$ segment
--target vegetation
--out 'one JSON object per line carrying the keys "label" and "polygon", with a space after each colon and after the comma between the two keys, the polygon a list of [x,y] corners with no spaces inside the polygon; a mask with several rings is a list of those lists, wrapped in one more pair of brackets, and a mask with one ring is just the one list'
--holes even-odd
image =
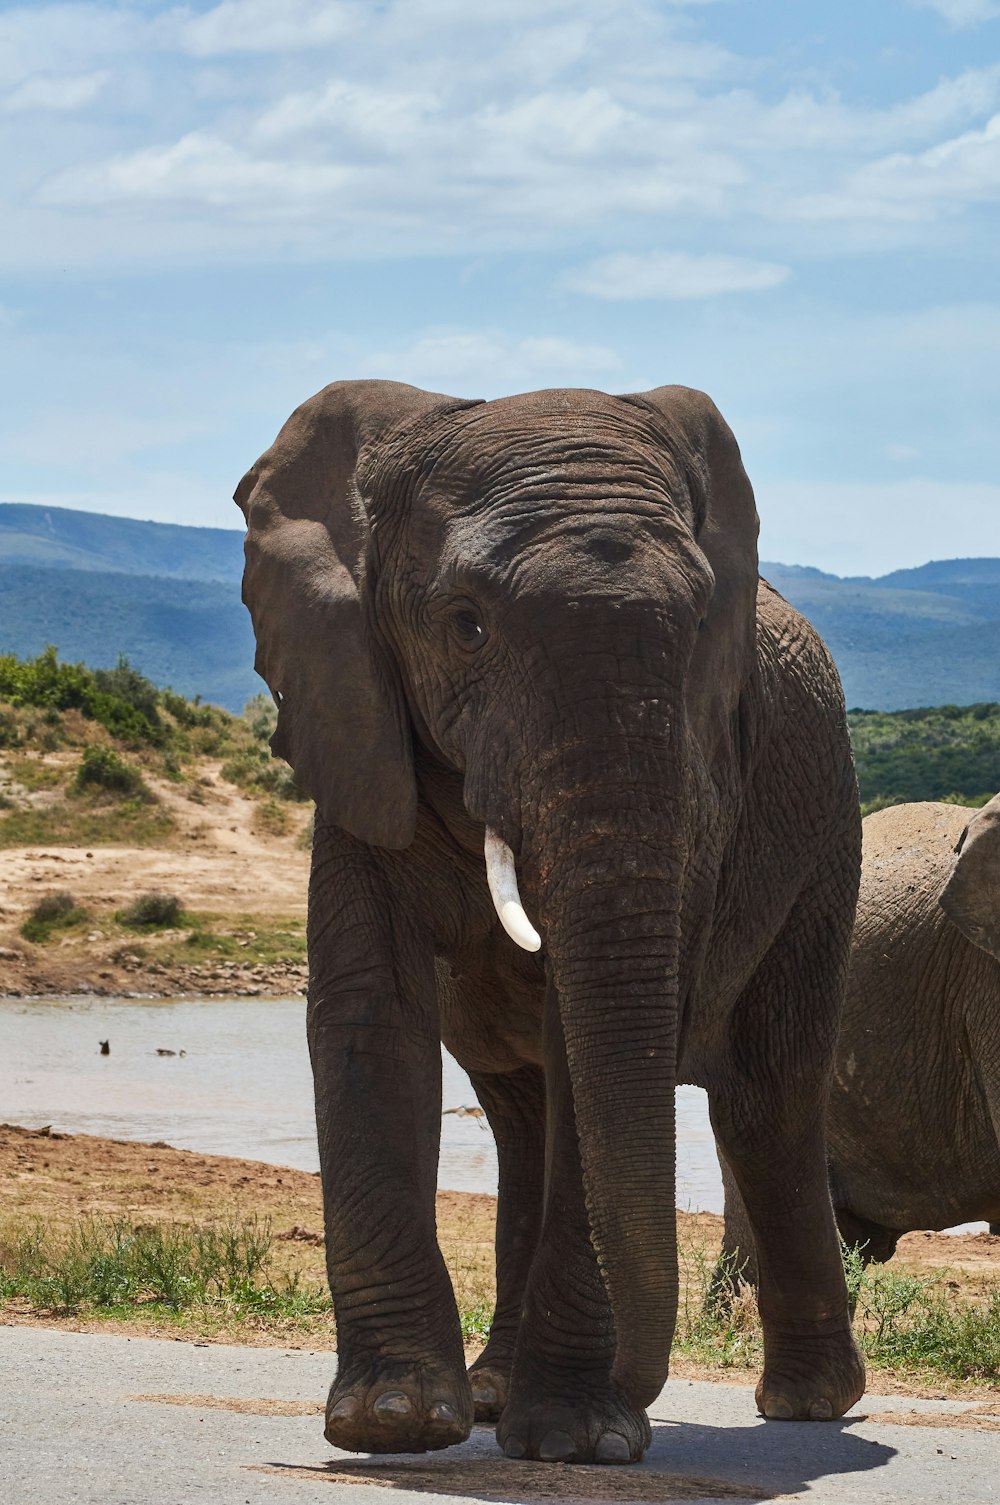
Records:
{"label": "vegetation", "polygon": [[178,1223],[132,1224],[128,1219],[91,1217],[62,1228],[37,1220],[27,1224],[9,1224],[0,1234],[0,1300],[23,1299],[39,1310],[58,1314],[94,1313],[111,1318],[159,1315],[169,1318],[199,1310],[232,1319],[299,1318],[329,1312],[330,1300],[325,1288],[302,1283],[295,1274],[280,1274],[272,1268],[272,1234],[268,1220],[234,1218],[215,1227]]}
{"label": "vegetation", "polygon": [[[306,1234],[308,1260],[296,1253],[303,1245],[277,1244],[269,1219],[229,1214],[212,1221],[165,1220],[139,1223],[123,1215],[69,1220],[11,1218],[0,1226],[0,1302],[20,1301],[41,1313],[178,1324],[204,1331],[287,1331],[290,1326],[329,1333],[333,1318],[314,1235]],[[962,1287],[939,1271],[919,1274],[892,1265],[863,1268],[856,1251],[844,1251],[848,1285],[856,1304],[855,1332],[870,1368],[918,1383],[995,1384],[1000,1380],[1000,1290]],[[764,1352],[754,1293],[744,1286],[731,1304],[708,1301],[715,1255],[702,1244],[681,1244],[682,1292],[674,1354],[714,1369],[756,1370]],[[485,1342],[492,1317],[493,1295],[487,1245],[474,1255],[460,1242],[446,1249],[466,1343]]]}
{"label": "vegetation", "polygon": [[39,944],[49,941],[55,931],[66,929],[87,919],[87,912],[79,906],[71,893],[64,891],[55,891],[42,897],[35,905],[21,927],[21,935],[33,943]]}
{"label": "vegetation", "polygon": [[97,788],[116,795],[134,796],[149,800],[152,796],[140,772],[117,754],[112,747],[97,745],[86,747],[74,781],[75,789],[82,792]]}
{"label": "vegetation", "polygon": [[[855,1336],[870,1368],[917,1380],[1000,1381],[1000,1288],[975,1294],[946,1279],[946,1270],[917,1275],[893,1265],[864,1267],[856,1249],[843,1251],[849,1291],[855,1303]],[[732,1302],[712,1299],[712,1279],[715,1259],[706,1248],[688,1250],[688,1276],[680,1311],[674,1351],[696,1362],[724,1368],[757,1368],[763,1360],[762,1336],[754,1291],[743,1285]]]}
{"label": "vegetation", "polygon": [[181,902],[175,895],[156,892],[150,892],[140,896],[130,904],[117,912],[115,917],[119,924],[130,929],[143,930],[172,929],[180,926],[184,918]]}
{"label": "vegetation", "polygon": [[98,844],[161,845],[171,840],[176,822],[149,785],[150,776],[169,781],[196,803],[206,803],[213,780],[204,776],[203,759],[219,759],[222,778],[239,786],[258,803],[253,825],[266,834],[283,835],[294,821],[288,802],[303,800],[289,768],[271,755],[268,742],[275,723],[276,711],[268,696],[253,696],[241,717],[157,687],[124,659],[108,671],[60,662],[53,647],[24,662],[11,655],[0,656],[0,847],[48,843],[91,846]]}
{"label": "vegetation", "polygon": [[898,803],[931,800],[979,806],[1000,790],[1000,704],[984,703],[970,706],[945,706],[893,712],[852,711],[849,716],[861,797],[864,813]]}

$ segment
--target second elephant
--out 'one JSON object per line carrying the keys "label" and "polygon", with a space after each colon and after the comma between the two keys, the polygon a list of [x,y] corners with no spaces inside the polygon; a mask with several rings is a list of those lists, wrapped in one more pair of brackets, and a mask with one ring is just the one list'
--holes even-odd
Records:
{"label": "second elephant", "polygon": [[[918,1229],[941,1229],[977,1219],[1000,1224],[1000,799],[998,795],[977,813],[944,802],[901,805],[872,814],[863,821],[863,869],[846,1000],[827,1123],[831,1193],[845,1243],[860,1246],[865,1262],[889,1260],[902,1233]],[[738,1194],[723,1167],[726,1194],[725,1265],[755,1283],[755,1261]]]}

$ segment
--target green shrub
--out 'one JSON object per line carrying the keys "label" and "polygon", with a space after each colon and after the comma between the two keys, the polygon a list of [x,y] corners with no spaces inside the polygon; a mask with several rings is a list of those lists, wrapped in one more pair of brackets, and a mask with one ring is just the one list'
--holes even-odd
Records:
{"label": "green shrub", "polygon": [[151,794],[140,772],[111,748],[99,745],[85,747],[74,785],[79,792],[97,789],[123,796],[151,798]]}
{"label": "green shrub", "polygon": [[78,906],[73,895],[65,891],[55,891],[42,897],[34,906],[29,916],[22,925],[20,932],[24,938],[34,943],[45,943],[55,931],[66,928],[87,918],[87,911]]}
{"label": "green shrub", "polygon": [[59,662],[55,648],[51,645],[35,659],[21,661],[13,655],[0,655],[0,697],[14,705],[61,711],[75,709],[104,726],[112,735],[133,743],[163,746],[169,739],[169,733],[157,709],[158,690],[122,657],[115,669],[94,671],[82,664],[69,665]]}
{"label": "green shrub", "polygon": [[1000,704],[983,703],[965,707],[949,705],[892,712],[851,710],[849,719],[864,813],[896,803],[946,799],[975,805],[1000,790]]}
{"label": "green shrub", "polygon": [[183,921],[184,913],[180,899],[174,895],[157,892],[149,892],[138,897],[130,904],[117,912],[115,918],[122,925],[128,928],[144,930],[177,928]]}
{"label": "green shrub", "polygon": [[304,801],[308,798],[297,785],[294,774],[286,764],[272,756],[266,745],[258,744],[243,748],[223,764],[220,771],[223,778],[239,787],[269,794],[278,799]]}

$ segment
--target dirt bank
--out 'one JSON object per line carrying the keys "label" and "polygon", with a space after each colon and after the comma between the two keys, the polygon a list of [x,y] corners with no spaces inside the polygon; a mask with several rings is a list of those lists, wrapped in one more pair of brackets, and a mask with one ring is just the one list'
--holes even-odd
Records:
{"label": "dirt bank", "polygon": [[[319,1285],[325,1281],[321,1191],[318,1175],[263,1163],[178,1150],[163,1144],[145,1144],[0,1125],[0,1204],[3,1224],[9,1228],[38,1218],[63,1227],[90,1215],[122,1217],[132,1224],[177,1220],[205,1224],[254,1215],[270,1220],[279,1268]],[[496,1203],[489,1195],[439,1191],[437,1209],[439,1239],[461,1306],[493,1301],[493,1251]],[[979,1293],[994,1286],[1000,1275],[1000,1236],[918,1234],[901,1239],[897,1263],[916,1273],[947,1270],[946,1276]],[[111,1323],[98,1319],[34,1313],[15,1301],[0,1306],[0,1321],[177,1337],[177,1326],[148,1321]],[[714,1214],[677,1212],[683,1267],[690,1267],[694,1251],[713,1259],[721,1238],[722,1219]],[[216,1323],[204,1331],[205,1338],[268,1345],[302,1341],[274,1326],[230,1331]],[[938,1395],[944,1390],[881,1375],[872,1377],[871,1389],[878,1394]],[[750,1381],[749,1371],[717,1370],[674,1362],[674,1373]],[[311,1330],[307,1346],[333,1345],[332,1323]],[[991,1393],[988,1388],[969,1386],[968,1394]]]}
{"label": "dirt bank", "polygon": [[[285,830],[275,831],[262,802],[222,779],[218,761],[204,760],[199,779],[180,785],[147,772],[146,778],[162,814],[169,819],[169,833],[152,845],[45,845],[0,848],[0,996],[80,994],[161,996],[212,995],[289,996],[305,988],[304,931],[309,855],[303,841],[311,810],[303,805],[282,805],[277,812]],[[120,926],[114,916],[140,894],[156,891],[176,896],[188,915],[199,917],[195,942],[192,928],[136,933]],[[21,926],[40,897],[58,891],[68,892],[88,918],[36,945],[20,935]],[[54,769],[71,758],[45,760]],[[44,788],[31,797],[42,801]]]}

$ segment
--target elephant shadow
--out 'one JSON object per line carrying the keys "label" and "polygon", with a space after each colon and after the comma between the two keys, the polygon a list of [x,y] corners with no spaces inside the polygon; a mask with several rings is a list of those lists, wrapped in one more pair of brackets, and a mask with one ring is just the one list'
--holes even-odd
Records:
{"label": "elephant shadow", "polygon": [[831,1423],[774,1422],[741,1427],[653,1422],[651,1447],[642,1463],[625,1469],[544,1464],[504,1459],[488,1426],[477,1426],[466,1443],[439,1455],[349,1457],[342,1454],[321,1464],[271,1463],[257,1467],[281,1476],[322,1478],[332,1483],[374,1486],[487,1502],[518,1502],[522,1505],[559,1501],[617,1502],[716,1501],[766,1500],[797,1495],[825,1477],[864,1473],[886,1466],[898,1450],[886,1444],[855,1436],[849,1428],[866,1417],[857,1414]]}

